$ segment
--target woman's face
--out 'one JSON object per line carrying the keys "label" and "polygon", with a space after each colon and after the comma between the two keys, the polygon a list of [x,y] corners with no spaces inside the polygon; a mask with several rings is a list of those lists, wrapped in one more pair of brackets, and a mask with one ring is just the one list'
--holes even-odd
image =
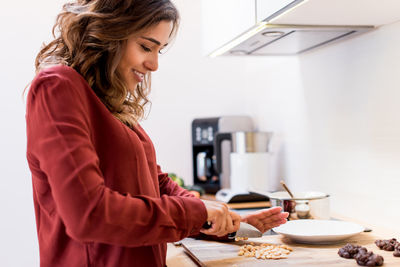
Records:
{"label": "woman's face", "polygon": [[122,75],[122,78],[130,90],[134,90],[139,83],[142,82],[145,76],[149,72],[155,72],[158,68],[158,57],[160,52],[168,43],[173,26],[172,22],[166,21],[161,21],[160,23],[150,28],[138,36],[131,36],[127,41],[126,46],[123,52],[121,60],[117,67],[117,71]]}

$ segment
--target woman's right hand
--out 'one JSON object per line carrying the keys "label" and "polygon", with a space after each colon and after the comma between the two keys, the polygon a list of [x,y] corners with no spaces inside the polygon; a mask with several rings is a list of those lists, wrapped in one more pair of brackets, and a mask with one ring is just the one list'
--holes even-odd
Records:
{"label": "woman's right hand", "polygon": [[211,228],[207,229],[201,229],[200,232],[209,235],[215,235],[219,237],[224,236],[228,234],[236,231],[239,229],[241,218],[237,213],[228,210],[228,206],[224,203],[214,201],[202,200],[207,210],[207,222],[211,223]]}

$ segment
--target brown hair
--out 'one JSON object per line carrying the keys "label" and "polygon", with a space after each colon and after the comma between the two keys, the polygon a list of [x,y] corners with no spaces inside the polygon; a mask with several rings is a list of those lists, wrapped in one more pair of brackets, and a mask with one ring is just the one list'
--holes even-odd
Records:
{"label": "brown hair", "polygon": [[[51,65],[62,64],[72,67],[85,78],[89,85],[114,116],[129,126],[133,126],[144,117],[144,107],[149,101],[147,97],[150,91],[150,74],[147,74],[143,82],[133,91],[128,89],[117,70],[126,41],[131,34],[139,33],[163,21],[173,21],[173,28],[171,35],[176,34],[179,21],[179,15],[175,6],[168,0],[77,0],[74,2],[65,4],[62,11],[57,17],[53,30],[54,40],[42,48],[36,58],[35,64],[36,72]],[[58,30],[58,38],[54,33]]]}

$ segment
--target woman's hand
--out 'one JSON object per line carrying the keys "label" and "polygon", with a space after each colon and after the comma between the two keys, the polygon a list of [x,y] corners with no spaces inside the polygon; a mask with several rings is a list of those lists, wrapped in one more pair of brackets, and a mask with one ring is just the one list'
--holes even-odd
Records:
{"label": "woman's hand", "polygon": [[251,213],[247,214],[243,216],[241,221],[252,225],[258,229],[259,231],[263,233],[269,230],[274,227],[276,227],[282,224],[286,223],[287,220],[286,220],[289,214],[288,212],[281,212],[283,208],[279,207],[272,207],[274,208],[264,209]]}
{"label": "woman's hand", "polygon": [[207,211],[207,221],[211,224],[211,228],[207,229],[201,229],[200,232],[209,235],[215,235],[219,237],[223,236],[236,231],[239,229],[241,218],[237,213],[228,210],[228,206],[224,203],[213,201],[202,200],[206,207]]}

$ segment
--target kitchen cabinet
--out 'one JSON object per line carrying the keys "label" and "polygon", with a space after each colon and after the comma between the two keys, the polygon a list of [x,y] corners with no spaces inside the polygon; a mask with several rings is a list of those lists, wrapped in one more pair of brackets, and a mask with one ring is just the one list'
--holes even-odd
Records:
{"label": "kitchen cabinet", "polygon": [[255,0],[202,0],[201,4],[202,18],[202,39],[203,55],[207,55],[217,48],[230,41],[240,34],[246,31],[255,24],[256,20],[255,9]]}
{"label": "kitchen cabinet", "polygon": [[266,19],[284,8],[290,4],[290,5],[294,5],[299,1],[291,0],[256,0],[256,12],[257,20],[258,22]]}
{"label": "kitchen cabinet", "polygon": [[307,0],[305,1],[301,1],[292,9],[281,16],[277,17],[270,22],[276,24],[327,25],[366,25],[379,26],[389,24],[400,20],[400,0],[334,0]]}

